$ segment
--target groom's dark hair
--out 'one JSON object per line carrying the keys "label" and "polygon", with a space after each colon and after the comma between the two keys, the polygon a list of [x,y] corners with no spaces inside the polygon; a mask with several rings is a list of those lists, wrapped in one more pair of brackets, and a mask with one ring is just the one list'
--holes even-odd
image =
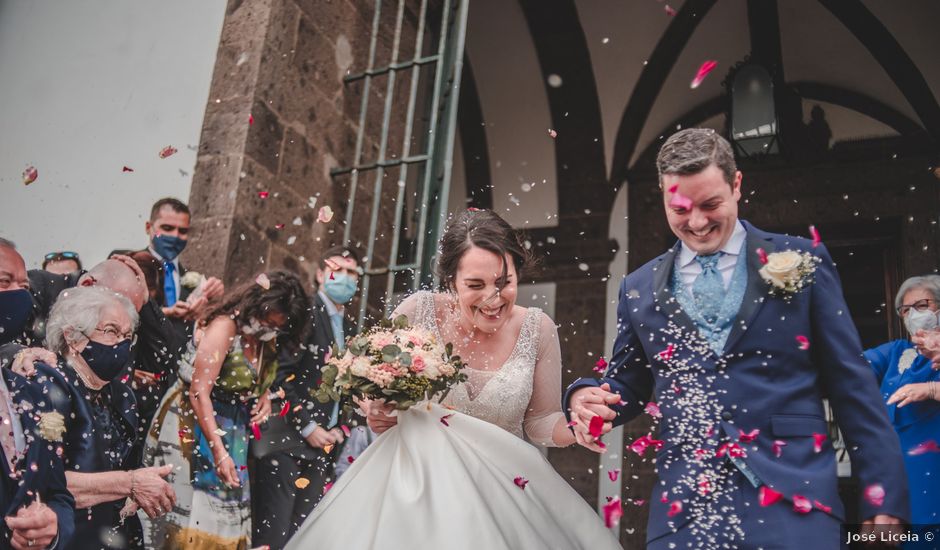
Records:
{"label": "groom's dark hair", "polygon": [[725,180],[729,185],[733,184],[737,170],[732,148],[728,141],[715,130],[706,128],[689,128],[678,132],[669,137],[660,149],[656,160],[660,183],[664,175],[678,175],[682,176],[698,174],[714,163],[722,172]]}
{"label": "groom's dark hair", "polygon": [[[509,254],[519,279],[532,262],[532,256],[524,245],[520,236],[508,223],[495,213],[489,210],[471,208],[455,216],[441,238],[436,270],[439,281],[440,288],[444,290],[453,290],[458,266],[464,254],[473,246],[492,252],[501,258]],[[503,278],[508,272],[508,265],[503,265]]]}

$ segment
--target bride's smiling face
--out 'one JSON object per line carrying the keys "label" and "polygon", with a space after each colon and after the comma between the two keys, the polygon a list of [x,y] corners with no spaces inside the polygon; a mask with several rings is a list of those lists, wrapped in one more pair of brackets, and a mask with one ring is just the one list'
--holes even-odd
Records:
{"label": "bride's smiling face", "polygon": [[466,328],[474,328],[486,333],[494,333],[504,326],[509,319],[516,300],[517,292],[517,273],[512,259],[508,254],[503,258],[492,252],[472,245],[463,255],[459,262],[454,283],[459,305],[460,321]]}

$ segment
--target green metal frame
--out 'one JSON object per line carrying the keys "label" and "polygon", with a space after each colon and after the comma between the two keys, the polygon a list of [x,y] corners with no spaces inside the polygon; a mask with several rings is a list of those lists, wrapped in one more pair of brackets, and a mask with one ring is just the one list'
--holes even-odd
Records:
{"label": "green metal frame", "polygon": [[[365,320],[372,276],[388,274],[384,303],[386,316],[394,302],[395,278],[406,272],[413,272],[410,291],[435,284],[432,266],[436,252],[435,244],[445,225],[454,149],[458,99],[465,44],[469,0],[441,0],[441,18],[437,51],[432,55],[424,55],[429,0],[420,0],[414,55],[410,60],[399,60],[405,4],[407,0],[398,0],[391,59],[387,66],[375,67],[377,40],[384,30],[381,25],[382,0],[376,0],[367,67],[363,72],[346,76],[345,84],[363,81],[354,158],[351,166],[334,169],[331,173],[333,177],[349,175],[349,198],[345,215],[344,244],[351,245],[353,221],[359,185],[368,185],[360,180],[374,171],[371,214],[362,281],[362,298],[358,317],[361,327]],[[389,168],[399,168],[398,187],[391,249],[387,266],[376,265],[374,260],[383,182]],[[406,183],[410,169],[424,167],[420,187],[420,199],[414,212],[418,228],[414,253],[410,261],[399,263],[401,229],[406,209]],[[370,163],[362,163],[371,88],[374,77],[387,75],[384,106],[377,160]],[[401,155],[389,157],[388,142],[390,125],[402,123],[393,116],[393,99],[397,73],[410,70],[411,76]],[[429,116],[426,152],[412,153],[415,116]],[[435,66],[432,90],[423,105],[418,104],[422,67]]]}

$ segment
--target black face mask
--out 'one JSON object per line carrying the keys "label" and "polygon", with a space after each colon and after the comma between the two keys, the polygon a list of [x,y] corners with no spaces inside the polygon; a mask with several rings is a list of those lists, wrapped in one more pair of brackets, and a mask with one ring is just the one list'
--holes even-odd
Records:
{"label": "black face mask", "polygon": [[13,341],[22,334],[31,313],[33,304],[30,292],[24,288],[10,291],[0,291],[0,345]]}
{"label": "black face mask", "polygon": [[132,343],[130,339],[125,339],[114,345],[108,345],[89,340],[86,346],[80,353],[87,364],[98,378],[104,381],[112,381],[127,364],[130,358]]}

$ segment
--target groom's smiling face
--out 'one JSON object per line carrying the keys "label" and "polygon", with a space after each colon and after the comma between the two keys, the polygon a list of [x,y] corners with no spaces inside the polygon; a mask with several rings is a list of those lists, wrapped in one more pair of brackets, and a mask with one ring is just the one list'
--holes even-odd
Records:
{"label": "groom's smiling face", "polygon": [[733,232],[738,214],[738,202],[741,196],[741,185],[742,175],[740,171],[736,172],[733,182],[726,181],[722,172],[714,163],[700,172],[687,175],[663,174],[662,179],[663,196],[667,220],[674,234],[687,246],[698,254],[711,254],[721,249],[727,242]]}

